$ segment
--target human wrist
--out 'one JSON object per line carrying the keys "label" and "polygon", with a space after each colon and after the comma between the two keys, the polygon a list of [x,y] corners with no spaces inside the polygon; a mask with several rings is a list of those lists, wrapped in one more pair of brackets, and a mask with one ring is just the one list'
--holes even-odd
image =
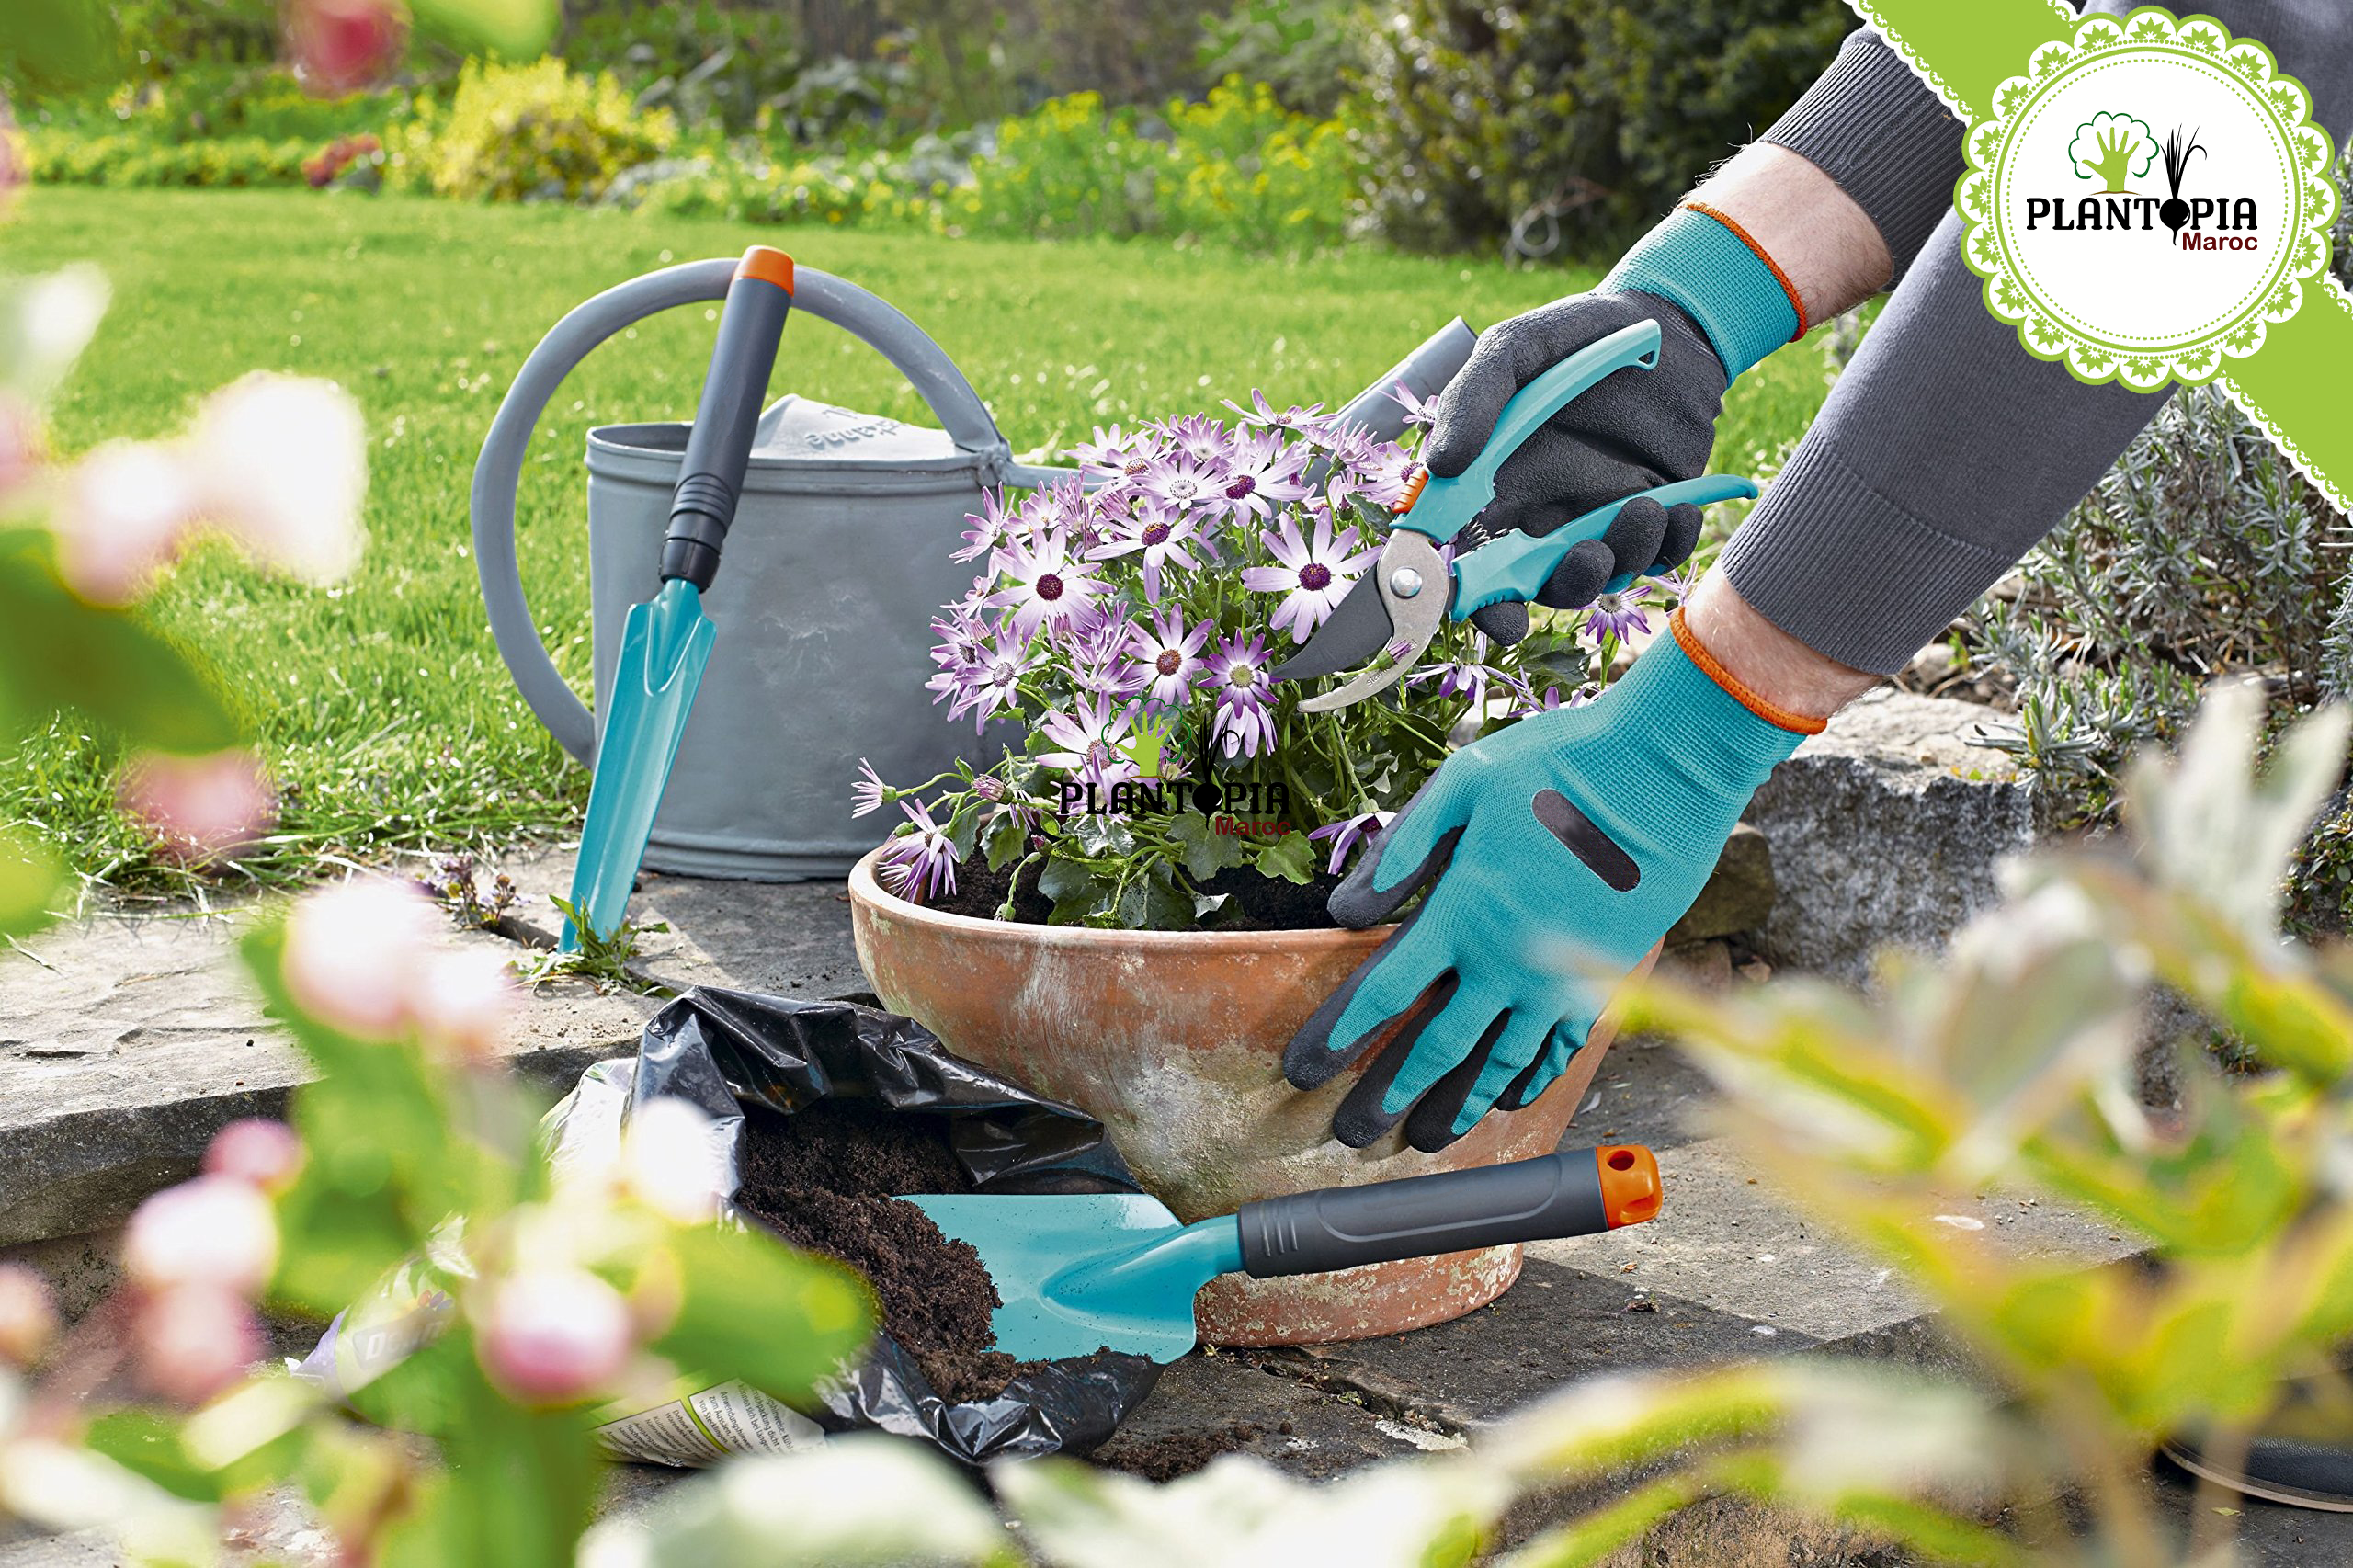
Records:
{"label": "human wrist", "polygon": [[1802,335],[1808,324],[1801,292],[1737,220],[1698,200],[1680,207],[1629,250],[1596,290],[1600,293],[1646,294],[1671,303],[1692,320],[1712,347],[1729,381],[1784,344]]}
{"label": "human wrist", "polygon": [[1744,599],[1720,569],[1711,569],[1677,612],[1684,629],[1742,688],[1754,695],[1763,706],[1819,727],[1846,704],[1877,683],[1877,677],[1828,658],[1771,621]]}

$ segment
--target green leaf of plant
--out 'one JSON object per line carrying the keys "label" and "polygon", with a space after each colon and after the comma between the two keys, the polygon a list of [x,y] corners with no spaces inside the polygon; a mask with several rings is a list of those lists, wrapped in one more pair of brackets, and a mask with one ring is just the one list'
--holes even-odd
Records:
{"label": "green leaf of plant", "polygon": [[1108,913],[1116,901],[1117,878],[1057,847],[1048,858],[1039,878],[1039,892],[1054,903],[1049,923],[1055,925],[1084,925]]}
{"label": "green leaf of plant", "polygon": [[188,655],[120,609],[92,607],[74,596],[54,574],[48,541],[21,529],[0,536],[0,727],[20,730],[57,711],[74,711],[136,744],[182,754],[199,754],[231,747],[242,739],[244,730]]}
{"label": "green leaf of plant", "polygon": [[200,1502],[219,1501],[223,1492],[222,1477],[186,1452],[180,1424],[154,1409],[126,1407],[105,1412],[90,1421],[84,1436],[85,1445],[179,1497]]}
{"label": "green leaf of plant", "polygon": [[1133,852],[1135,846],[1132,831],[1124,820],[1110,816],[1090,815],[1077,818],[1070,825],[1069,831],[1074,840],[1089,857],[1124,856]]}
{"label": "green leaf of plant", "polygon": [[47,925],[64,872],[46,850],[22,835],[0,831],[0,937],[24,935]]}
{"label": "green leaf of plant", "polygon": [[1303,886],[1312,881],[1314,873],[1316,846],[1303,833],[1293,831],[1284,835],[1275,843],[1258,851],[1256,859],[1256,868],[1269,878],[1278,878]]}
{"label": "green leaf of plant", "polygon": [[1239,835],[1218,833],[1211,817],[1193,812],[1176,813],[1170,822],[1170,836],[1179,847],[1185,870],[1196,882],[1207,882],[1220,871],[1244,863],[1246,846]]}
{"label": "green leaf of plant", "polygon": [[681,1271],[683,1291],[679,1312],[654,1348],[693,1373],[719,1381],[738,1379],[782,1401],[803,1400],[818,1380],[834,1371],[870,1338],[875,1320],[869,1290],[857,1276],[828,1260],[794,1252],[762,1232],[712,1226],[680,1230],[668,1241]]}
{"label": "green leaf of plant", "polygon": [[993,871],[998,870],[1020,858],[1027,846],[1027,835],[1018,817],[1008,811],[991,824],[983,841],[988,869]]}
{"label": "green leaf of plant", "polygon": [[979,801],[975,798],[966,801],[951,817],[945,829],[945,833],[959,859],[968,858],[972,855],[979,821]]}

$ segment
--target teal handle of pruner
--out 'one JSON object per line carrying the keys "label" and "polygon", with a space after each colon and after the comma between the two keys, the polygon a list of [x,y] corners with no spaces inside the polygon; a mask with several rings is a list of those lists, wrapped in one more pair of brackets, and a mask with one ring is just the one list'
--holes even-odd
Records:
{"label": "teal handle of pruner", "polygon": [[[1649,489],[1604,505],[1540,537],[1512,531],[1454,559],[1455,588],[1448,613],[1460,621],[1484,606],[1505,599],[1526,601],[1534,598],[1574,543],[1603,535],[1627,503],[1644,496],[1667,506],[1689,503],[1704,506],[1730,499],[1754,497],[1758,492],[1755,483],[1736,474],[1709,474]],[[1625,573],[1610,580],[1607,591],[1618,591],[1631,582],[1636,573]]]}
{"label": "teal handle of pruner", "polygon": [[1610,373],[1628,368],[1654,369],[1660,349],[1660,331],[1655,322],[1641,321],[1612,333],[1562,359],[1517,392],[1506,404],[1485,446],[1461,474],[1446,478],[1431,476],[1394,526],[1420,532],[1442,544],[1451,540],[1494,498],[1496,472],[1525,440],[1568,403]]}

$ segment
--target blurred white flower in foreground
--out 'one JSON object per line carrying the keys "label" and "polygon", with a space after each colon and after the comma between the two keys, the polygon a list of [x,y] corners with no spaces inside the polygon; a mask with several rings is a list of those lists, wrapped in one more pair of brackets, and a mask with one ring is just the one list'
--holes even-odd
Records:
{"label": "blurred white flower in foreground", "polygon": [[648,1100],[632,1110],[621,1143],[621,1176],[626,1188],[646,1206],[678,1224],[706,1223],[716,1217],[720,1194],[733,1186],[728,1178],[723,1130],[686,1100],[665,1096]]}
{"label": "blurred white flower in foreground", "polygon": [[24,1263],[0,1263],[0,1358],[18,1367],[28,1367],[40,1358],[54,1336],[60,1324],[53,1298],[44,1276]]}
{"label": "blurred white flower in foreground", "polygon": [[202,1168],[208,1174],[234,1178],[271,1194],[280,1191],[291,1184],[306,1157],[300,1139],[286,1123],[267,1119],[248,1117],[225,1124],[213,1137],[203,1158]]}
{"label": "blurred white flower in foreground", "polygon": [[51,517],[59,540],[60,570],[70,586],[85,599],[100,604],[124,604],[142,591],[153,575],[175,558],[198,516],[199,496],[192,472],[180,451],[163,444],[115,441],[95,448],[69,471]]}
{"label": "blurred white flower in foreground", "polygon": [[165,851],[194,861],[249,844],[275,817],[276,797],[251,751],[230,749],[191,757],[152,752],[138,754],[124,768],[119,786],[121,808],[154,832]]}
{"label": "blurred white flower in foreground", "polygon": [[0,280],[0,385],[35,405],[44,402],[90,341],[108,307],[110,291],[103,270],[92,263],[78,263],[51,273]]}
{"label": "blurred white flower in foreground", "polygon": [[357,566],[365,541],[359,509],[366,487],[366,429],[356,401],[331,381],[255,371],[211,394],[200,406],[186,440],[205,517],[227,530],[254,559],[315,585],[337,581]]}
{"label": "blurred white flower in foreground", "polygon": [[139,1205],[126,1227],[122,1258],[125,1273],[133,1283],[149,1291],[184,1285],[206,1285],[245,1296],[256,1295],[268,1280],[278,1255],[278,1233],[270,1200],[257,1186],[228,1175],[204,1175],[152,1195]]}
{"label": "blurred white flower in foreground", "polygon": [[330,1025],[364,1039],[393,1040],[415,1028],[434,1041],[479,1057],[494,1051],[507,1032],[518,997],[503,956],[493,949],[449,949],[443,944],[441,922],[429,899],[411,882],[373,876],[359,876],[307,893],[296,902],[287,922],[283,970],[290,990],[307,1013]]}

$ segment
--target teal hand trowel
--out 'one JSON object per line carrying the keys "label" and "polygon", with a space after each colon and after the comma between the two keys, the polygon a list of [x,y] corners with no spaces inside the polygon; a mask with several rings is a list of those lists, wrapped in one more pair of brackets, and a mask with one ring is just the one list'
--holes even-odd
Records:
{"label": "teal hand trowel", "polygon": [[1159,1200],[1143,1194],[910,1196],[948,1236],[972,1244],[990,1271],[1004,1304],[995,1312],[995,1347],[1022,1359],[1080,1357],[1106,1347],[1168,1362],[1195,1346],[1194,1294],[1217,1275],[1240,1270],[1258,1278],[1303,1274],[1510,1244],[1592,1233],[1651,1219],[1660,1210],[1661,1188],[1655,1158],[1641,1146],[1604,1146],[1486,1167],[1283,1196],[1246,1205],[1236,1212],[1182,1226]]}
{"label": "teal hand trowel", "polygon": [[[760,409],[791,301],[794,263],[783,251],[754,245],[742,257],[726,295],[713,355],[685,450],[660,562],[658,595],[629,610],[596,757],[596,767],[572,892],[572,906],[593,931],[608,937],[619,927],[717,631],[700,607],[700,594],[710,586],[745,477]],[[567,919],[560,944],[566,952],[579,946],[574,922]]]}

